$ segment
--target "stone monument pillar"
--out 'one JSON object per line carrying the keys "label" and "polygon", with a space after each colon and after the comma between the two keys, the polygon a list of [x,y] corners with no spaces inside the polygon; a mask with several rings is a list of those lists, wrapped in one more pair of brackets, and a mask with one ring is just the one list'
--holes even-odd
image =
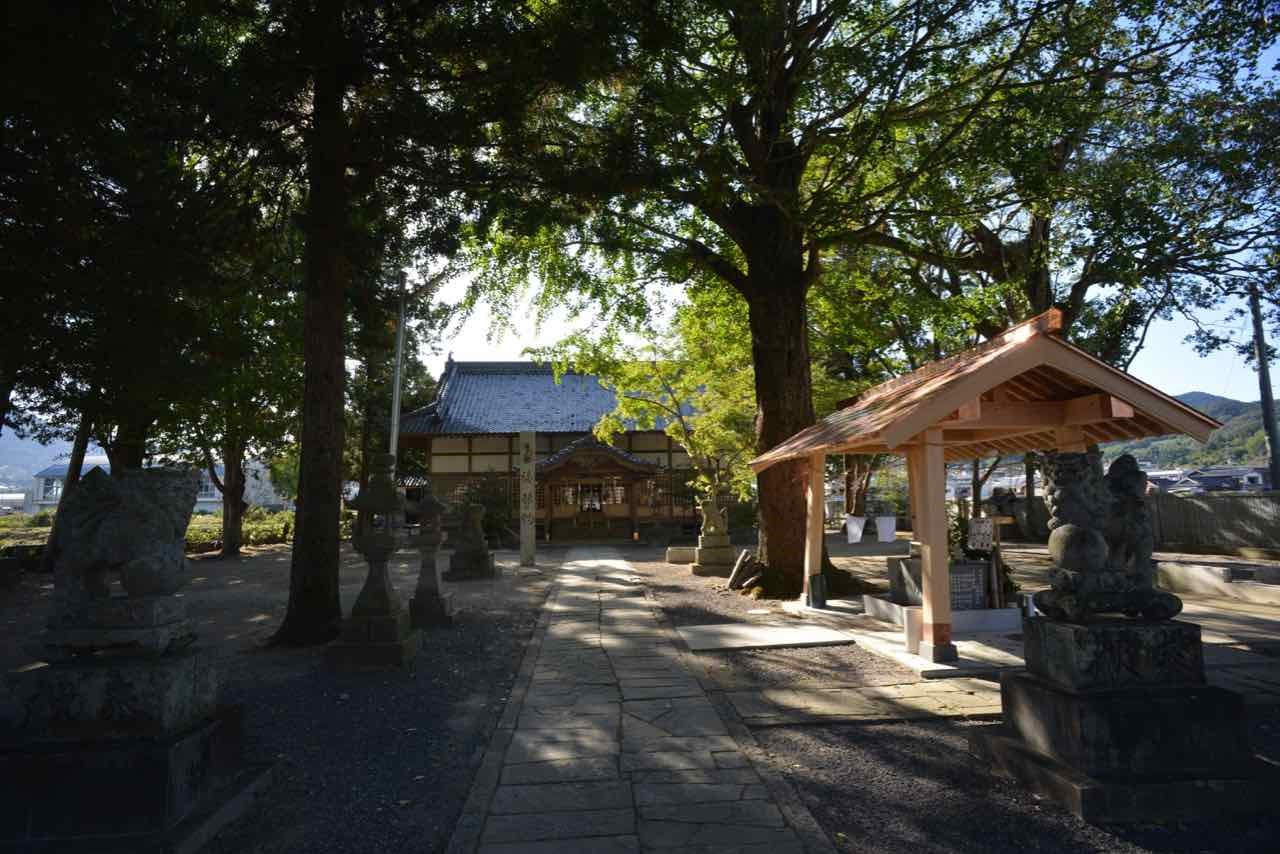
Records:
{"label": "stone monument pillar", "polygon": [[536,457],[536,434],[531,431],[520,432],[518,440],[519,466],[519,500],[520,566],[534,566],[536,562],[536,527],[535,523],[536,503],[535,463]]}
{"label": "stone monument pillar", "polygon": [[371,473],[368,487],[351,503],[368,521],[364,529],[352,536],[353,545],[369,565],[367,577],[348,618],[344,620],[340,637],[326,648],[326,661],[338,670],[350,670],[405,666],[414,658],[420,645],[420,633],[411,627],[409,615],[403,607],[388,574],[388,562],[400,545],[400,529],[403,523],[404,499],[397,491],[393,478],[395,458],[392,454],[378,454],[371,460]]}
{"label": "stone monument pillar", "polygon": [[[47,630],[27,648],[42,664],[7,675],[9,703],[0,703],[0,789],[5,792],[0,813],[0,848],[156,851],[174,842],[175,828],[196,809],[214,802],[234,774],[241,729],[236,710],[217,707],[218,683],[213,652],[194,645],[196,636],[183,599],[174,595],[188,579],[184,539],[200,481],[195,470],[158,468],[107,473],[94,469],[63,500],[54,540],[54,592]],[[111,589],[117,572],[122,592]]]}
{"label": "stone monument pillar", "polygon": [[692,565],[692,573],[701,576],[717,576],[728,577],[732,571],[734,560],[725,518],[724,510],[718,507],[714,498],[704,498],[700,503],[703,518],[699,543],[695,551],[695,559]]}
{"label": "stone monument pillar", "polygon": [[1033,596],[1042,615],[1024,619],[1025,672],[1002,673],[1003,727],[970,736],[972,751],[1045,796],[1056,799],[1085,820],[1098,823],[1188,819],[1268,809],[1280,774],[1249,751],[1243,701],[1238,694],[1206,684],[1199,625],[1171,619],[1182,610],[1177,596],[1154,588],[1150,525],[1144,502],[1146,478],[1129,455],[1117,459],[1104,479],[1098,454],[1053,453],[1046,455],[1047,498],[1050,514],[1051,588]]}
{"label": "stone monument pillar", "polygon": [[453,581],[495,577],[496,573],[494,558],[489,551],[483,529],[484,506],[480,504],[469,504],[466,509],[464,519],[458,531],[458,540],[454,551],[449,560],[449,568],[444,576],[446,580]]}
{"label": "stone monument pillar", "polygon": [[440,572],[437,559],[441,535],[440,518],[445,506],[433,495],[429,479],[423,486],[423,497],[416,507],[421,525],[421,531],[410,544],[417,546],[420,558],[420,568],[418,580],[409,608],[413,628],[423,628],[430,625],[442,625],[451,623],[453,612],[452,594],[443,592]]}

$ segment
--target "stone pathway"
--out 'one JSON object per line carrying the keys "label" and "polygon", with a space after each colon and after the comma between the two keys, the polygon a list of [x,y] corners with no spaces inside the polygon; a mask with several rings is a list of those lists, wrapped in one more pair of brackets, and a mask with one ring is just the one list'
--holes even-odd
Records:
{"label": "stone pathway", "polygon": [[697,680],[686,669],[672,633],[659,619],[639,579],[613,549],[595,547],[570,550],[524,663],[513,695],[483,762],[449,851],[512,852],[767,851],[773,854],[830,849],[828,842],[807,830],[808,850],[794,827],[794,803],[785,812],[743,752]]}

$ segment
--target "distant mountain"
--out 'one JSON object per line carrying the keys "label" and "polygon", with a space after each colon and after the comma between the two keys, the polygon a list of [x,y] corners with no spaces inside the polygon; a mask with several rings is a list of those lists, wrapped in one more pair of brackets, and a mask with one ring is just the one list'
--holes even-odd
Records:
{"label": "distant mountain", "polygon": [[1244,414],[1255,413],[1261,419],[1261,407],[1260,402],[1244,402],[1203,392],[1196,391],[1178,395],[1177,399],[1224,423],[1231,419]]}
{"label": "distant mountain", "polygon": [[1198,391],[1179,395],[1177,399],[1222,422],[1223,426],[1214,432],[1206,444],[1201,445],[1188,437],[1176,437],[1111,443],[1103,447],[1108,458],[1127,452],[1157,469],[1233,464],[1240,465],[1266,465],[1268,452],[1262,425],[1262,410],[1260,402],[1245,402]]}
{"label": "distant mountain", "polygon": [[44,445],[30,439],[19,438],[11,429],[6,428],[0,436],[0,484],[21,491],[30,487],[33,474],[61,458],[69,456],[72,443],[59,441]]}

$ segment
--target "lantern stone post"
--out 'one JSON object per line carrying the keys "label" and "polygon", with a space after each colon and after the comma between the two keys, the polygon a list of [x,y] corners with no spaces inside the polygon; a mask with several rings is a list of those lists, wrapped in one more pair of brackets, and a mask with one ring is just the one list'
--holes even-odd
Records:
{"label": "lantern stone post", "polygon": [[438,550],[441,542],[441,515],[445,506],[434,496],[429,478],[423,486],[423,496],[416,506],[421,525],[420,533],[410,539],[410,544],[417,546],[420,558],[420,566],[417,584],[409,606],[411,624],[416,630],[431,625],[446,625],[452,623],[453,608],[452,593],[443,593],[441,574],[437,561]]}
{"label": "lantern stone post", "polygon": [[369,565],[367,577],[348,618],[344,621],[340,637],[326,649],[326,657],[329,664],[339,670],[348,670],[405,666],[415,657],[420,644],[420,633],[412,628],[408,612],[403,607],[388,574],[388,562],[400,545],[404,514],[404,500],[395,487],[393,476],[395,457],[390,454],[379,454],[372,459],[369,486],[351,503],[369,522],[351,538],[353,545]]}

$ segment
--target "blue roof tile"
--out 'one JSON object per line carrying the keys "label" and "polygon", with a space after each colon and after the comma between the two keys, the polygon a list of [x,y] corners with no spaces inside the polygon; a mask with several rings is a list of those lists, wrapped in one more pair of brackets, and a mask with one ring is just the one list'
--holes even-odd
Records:
{"label": "blue roof tile", "polygon": [[401,417],[401,434],[478,434],[515,433],[528,430],[550,433],[588,432],[602,416],[614,408],[616,399],[613,392],[602,387],[595,375],[571,373],[564,374],[560,384],[555,383],[551,366],[522,362],[451,362],[447,364],[435,402]]}

